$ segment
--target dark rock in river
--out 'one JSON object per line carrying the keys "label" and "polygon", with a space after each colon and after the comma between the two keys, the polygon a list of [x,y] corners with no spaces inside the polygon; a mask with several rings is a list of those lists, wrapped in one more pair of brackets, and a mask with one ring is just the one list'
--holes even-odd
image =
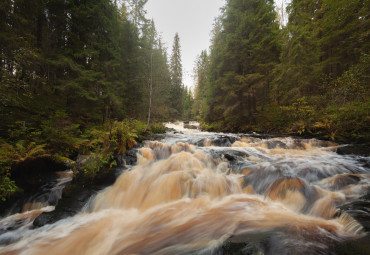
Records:
{"label": "dark rock in river", "polygon": [[354,145],[346,145],[342,146],[337,149],[337,153],[341,155],[353,155],[366,156],[370,156],[370,144],[358,144]]}
{"label": "dark rock in river", "polygon": [[226,147],[230,147],[237,139],[236,137],[228,136],[219,136],[213,140],[211,142],[213,146]]}
{"label": "dark rock in river", "polygon": [[15,182],[19,189],[11,198],[4,202],[0,203],[0,217],[10,214],[21,213],[25,203],[32,202],[50,202],[51,205],[55,204],[57,199],[48,195],[57,182],[59,175],[56,174],[57,171],[61,171],[66,169],[64,164],[58,163],[49,157],[44,157],[31,160],[26,160],[14,166],[11,170],[11,177]]}
{"label": "dark rock in river", "polygon": [[128,150],[124,156],[124,159],[126,163],[126,165],[133,165],[137,163],[137,156],[138,148],[133,148],[135,149]]}
{"label": "dark rock in river", "polygon": [[344,242],[342,242],[338,244],[334,247],[334,254],[339,255],[369,255],[370,253],[370,236],[368,233],[367,235],[361,238],[356,240],[352,240]]}
{"label": "dark rock in river", "polygon": [[191,129],[197,129],[198,127],[194,125],[186,124],[184,124],[184,128]]}
{"label": "dark rock in river", "polygon": [[63,198],[59,202],[55,210],[50,212],[45,212],[39,215],[33,222],[33,226],[37,228],[43,226],[47,224],[52,224],[62,219],[73,216],[79,212],[87,202],[92,195],[96,194],[98,190],[88,189],[82,190],[75,185],[70,185],[72,186],[67,187],[65,192],[63,192]]}
{"label": "dark rock in river", "polygon": [[232,163],[233,162],[239,161],[243,161],[247,156],[249,156],[246,152],[229,149],[225,150],[212,150],[211,153],[213,159],[217,159],[215,158],[221,159],[225,159]]}
{"label": "dark rock in river", "polygon": [[11,170],[11,177],[15,182],[17,186],[24,190],[25,193],[31,193],[37,191],[38,188],[46,183],[51,179],[56,178],[55,172],[65,170],[64,164],[56,163],[52,158],[48,157],[38,158],[31,160],[26,160],[14,166]]}
{"label": "dark rock in river", "polygon": [[101,190],[113,184],[116,179],[116,173],[115,169],[107,169],[100,172],[93,181],[93,183],[86,182],[83,178],[78,177],[69,185],[63,190],[62,197],[58,202],[54,211],[49,212],[45,212],[41,214],[34,220],[33,225],[35,228],[54,223],[62,219],[73,216],[82,210],[83,207],[87,204],[90,199],[94,196]]}
{"label": "dark rock in river", "polygon": [[370,230],[370,200],[365,199],[361,199],[361,200],[354,201],[343,205],[337,208],[342,212],[345,212],[355,219],[363,226],[365,231],[369,232]]}
{"label": "dark rock in river", "polygon": [[278,147],[284,149],[288,149],[288,146],[284,143],[280,141],[272,140],[270,141],[266,141],[266,143],[268,147],[268,149],[274,149]]}

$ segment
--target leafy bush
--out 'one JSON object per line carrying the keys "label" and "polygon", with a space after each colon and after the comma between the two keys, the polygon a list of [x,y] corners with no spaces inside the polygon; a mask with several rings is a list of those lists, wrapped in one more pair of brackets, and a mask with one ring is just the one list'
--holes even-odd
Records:
{"label": "leafy bush", "polygon": [[18,189],[14,181],[11,180],[10,171],[11,167],[16,164],[20,163],[27,160],[32,160],[37,158],[51,156],[44,149],[45,145],[39,145],[34,142],[30,142],[22,140],[13,145],[7,143],[3,143],[0,148],[0,200],[4,201]]}
{"label": "leafy bush", "polygon": [[149,130],[152,133],[164,133],[166,132],[166,128],[163,123],[158,123],[150,125]]}
{"label": "leafy bush", "polygon": [[83,168],[83,173],[86,178],[92,179],[97,175],[99,171],[105,167],[111,167],[116,165],[115,158],[116,155],[122,155],[126,153],[127,149],[130,149],[136,145],[139,134],[138,132],[144,132],[145,126],[141,122],[133,120],[126,120],[122,121],[114,121],[106,123],[104,127],[100,129],[92,129],[84,137],[90,142],[84,145],[91,155],[84,165]]}
{"label": "leafy bush", "polygon": [[215,122],[211,123],[201,123],[200,126],[201,130],[210,131],[221,131],[223,129],[223,125],[224,126],[222,122]]}
{"label": "leafy bush", "polygon": [[295,102],[290,105],[281,107],[282,113],[282,114],[287,116],[291,122],[293,122],[291,129],[291,131],[298,133],[300,135],[306,132],[309,132],[309,129],[311,125],[311,121],[313,113],[313,108],[307,101],[306,97],[300,97],[302,98],[298,98]]}
{"label": "leafy bush", "polygon": [[61,154],[67,157],[69,157],[77,153],[81,147],[85,146],[85,144],[89,142],[85,139],[81,138],[81,132],[79,128],[79,124],[74,124],[65,112],[61,111],[57,111],[56,113],[47,120],[43,121],[41,125],[42,130],[40,139],[46,144],[48,149],[53,152]]}
{"label": "leafy bush", "polygon": [[10,167],[8,166],[6,166],[0,163],[0,200],[4,202],[9,197],[14,193],[16,192],[18,188],[17,187],[15,184],[15,182],[10,179]]}

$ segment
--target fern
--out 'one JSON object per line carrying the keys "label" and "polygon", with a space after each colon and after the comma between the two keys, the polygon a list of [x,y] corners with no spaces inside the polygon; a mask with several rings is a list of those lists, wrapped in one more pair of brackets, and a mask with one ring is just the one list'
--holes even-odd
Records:
{"label": "fern", "polygon": [[7,143],[5,143],[1,146],[0,151],[0,161],[4,162],[17,163],[15,164],[22,162],[26,160],[30,160],[42,157],[46,157],[51,155],[44,150],[45,145],[38,145],[34,142],[32,142],[28,143],[22,140],[18,142],[13,146]]}

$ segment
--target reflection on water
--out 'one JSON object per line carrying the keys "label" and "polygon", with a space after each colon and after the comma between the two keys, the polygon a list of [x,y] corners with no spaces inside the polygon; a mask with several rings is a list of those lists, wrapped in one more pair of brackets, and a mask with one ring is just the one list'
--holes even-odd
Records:
{"label": "reflection on water", "polygon": [[221,247],[225,241],[246,243],[245,254],[253,254],[248,249],[255,243],[255,251],[263,254],[327,254],[337,242],[360,237],[364,231],[360,224],[346,213],[338,214],[337,207],[347,202],[357,199],[368,191],[370,186],[369,170],[361,164],[357,157],[337,155],[335,151],[338,145],[329,142],[288,138],[273,138],[267,139],[233,135],[223,135],[186,129],[172,125],[178,131],[169,133],[163,141],[147,142],[138,154],[138,164],[129,171],[122,174],[113,185],[99,194],[83,212],[76,216],[25,234],[23,239],[0,250],[0,254],[223,254]]}

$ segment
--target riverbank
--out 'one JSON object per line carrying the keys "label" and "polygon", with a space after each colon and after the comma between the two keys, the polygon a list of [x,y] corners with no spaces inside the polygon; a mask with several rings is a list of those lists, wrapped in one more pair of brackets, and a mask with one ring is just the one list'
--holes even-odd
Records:
{"label": "riverbank", "polygon": [[[369,123],[368,116],[355,123],[352,121],[343,123],[344,120],[331,120],[325,119],[320,121],[312,119],[308,119],[305,121],[297,121],[286,119],[273,120],[270,118],[280,118],[270,116],[270,112],[265,114],[261,114],[253,125],[233,127],[225,125],[221,122],[209,123],[201,123],[200,128],[205,131],[218,132],[245,133],[254,134],[252,133],[264,134],[268,134],[271,136],[291,136],[309,139],[314,138],[322,140],[332,141],[343,144],[359,144],[370,148],[370,133],[368,129]],[[322,123],[326,121],[326,125]],[[370,152],[368,148],[368,153]]]}
{"label": "riverbank", "polygon": [[145,139],[156,133],[165,133],[165,127],[161,124],[152,125],[146,130],[146,123],[135,120],[111,121],[102,125],[95,125],[83,126],[75,124],[66,116],[62,115],[52,119],[48,125],[43,125],[39,128],[22,126],[18,129],[12,130],[8,138],[2,140],[0,144],[0,208],[3,209],[16,200],[33,193],[51,178],[46,176],[53,176],[58,171],[69,169],[73,170],[74,180],[83,186],[88,187],[94,184],[95,180],[106,179],[105,174],[114,167],[123,165],[125,152],[132,148]]}

